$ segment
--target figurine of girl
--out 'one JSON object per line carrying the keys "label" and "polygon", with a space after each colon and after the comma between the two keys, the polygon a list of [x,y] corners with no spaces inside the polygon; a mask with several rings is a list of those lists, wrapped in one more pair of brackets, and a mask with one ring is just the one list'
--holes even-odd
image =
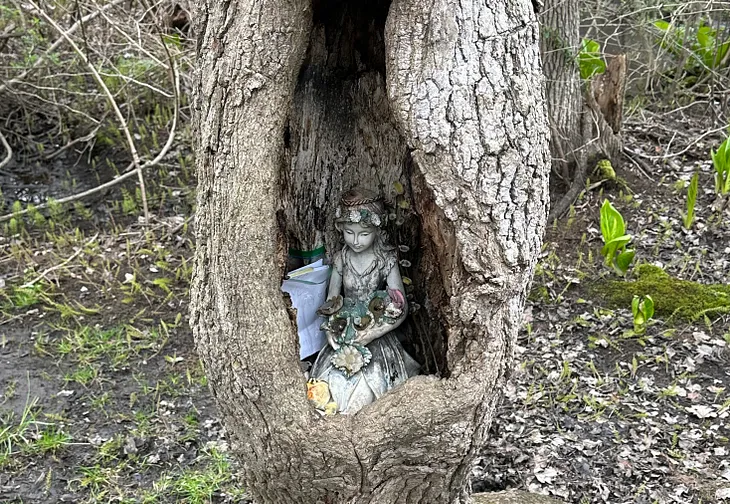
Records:
{"label": "figurine of girl", "polygon": [[418,364],[406,354],[397,337],[396,330],[403,322],[407,314],[407,303],[395,249],[387,244],[384,226],[388,219],[383,202],[375,192],[356,188],[345,193],[336,212],[335,227],[343,234],[344,246],[334,257],[327,301],[320,309],[320,313],[329,316],[329,321],[323,325],[327,332],[329,345],[322,349],[310,372],[314,382],[323,381],[328,384],[332,399],[340,413],[353,414],[408,378],[408,373],[415,374]]}

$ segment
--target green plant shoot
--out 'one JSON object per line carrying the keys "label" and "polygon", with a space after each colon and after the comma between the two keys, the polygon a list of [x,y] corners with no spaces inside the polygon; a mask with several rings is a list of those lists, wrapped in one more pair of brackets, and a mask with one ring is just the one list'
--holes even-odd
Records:
{"label": "green plant shoot", "polygon": [[702,20],[696,27],[676,25],[663,20],[658,20],[653,23],[661,35],[660,46],[677,57],[687,52],[691,57],[685,64],[685,71],[696,73],[704,69],[716,69],[725,64],[727,54],[730,49],[730,39],[718,39],[718,31],[714,28],[707,25]]}
{"label": "green plant shoot", "polygon": [[600,45],[597,41],[590,39],[583,39],[581,43],[581,50],[578,55],[578,62],[581,78],[586,80],[595,75],[604,73],[606,69],[606,64],[600,52]]}
{"label": "green plant shoot", "polygon": [[605,257],[606,265],[613,266],[616,272],[621,275],[625,275],[635,255],[635,250],[625,248],[632,241],[632,236],[626,233],[624,220],[621,214],[613,206],[608,200],[604,200],[600,213],[600,222],[604,245],[600,253]]}
{"label": "green plant shoot", "polygon": [[685,229],[689,230],[691,227],[694,220],[694,213],[698,190],[698,173],[695,173],[692,178],[688,187],[686,207],[686,212],[683,216],[683,222]]}
{"label": "green plant shoot", "polygon": [[730,191],[730,137],[727,137],[716,152],[711,149],[711,156],[715,172],[715,190],[717,194],[728,194]]}
{"label": "green plant shoot", "polygon": [[654,302],[650,295],[642,296],[637,296],[635,295],[632,300],[632,308],[634,329],[634,333],[639,334],[644,334],[649,320],[653,317],[654,311]]}

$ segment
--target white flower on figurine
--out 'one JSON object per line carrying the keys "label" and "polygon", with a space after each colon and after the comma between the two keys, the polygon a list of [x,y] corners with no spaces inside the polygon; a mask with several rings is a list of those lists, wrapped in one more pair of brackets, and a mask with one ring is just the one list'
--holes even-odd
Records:
{"label": "white flower on figurine", "polygon": [[331,362],[333,366],[350,375],[357,373],[366,364],[360,351],[352,345],[344,345],[332,357]]}
{"label": "white flower on figurine", "polygon": [[375,226],[379,227],[381,223],[380,217],[376,214],[375,213],[371,214],[371,223]]}
{"label": "white flower on figurine", "polygon": [[349,216],[349,220],[354,223],[359,223],[361,220],[361,215],[359,211],[357,210],[351,210]]}
{"label": "white flower on figurine", "polygon": [[395,319],[399,317],[404,311],[393,303],[389,302],[385,309],[384,316],[390,318]]}

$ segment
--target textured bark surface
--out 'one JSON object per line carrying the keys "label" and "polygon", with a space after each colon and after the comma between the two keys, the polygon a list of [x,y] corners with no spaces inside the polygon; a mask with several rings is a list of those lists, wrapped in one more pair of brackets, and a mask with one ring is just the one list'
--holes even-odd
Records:
{"label": "textured bark surface", "polygon": [[611,129],[611,133],[617,135],[620,133],[623,119],[623,109],[625,92],[627,77],[627,60],[626,55],[622,54],[608,58],[607,67],[605,73],[597,76],[593,80],[591,84],[591,89],[601,116],[605,119],[606,123]]}
{"label": "textured bark surface", "polygon": [[567,181],[572,180],[572,172],[579,163],[585,163],[585,159],[581,159],[581,148],[585,142],[583,135],[582,120],[583,102],[580,77],[576,58],[580,50],[580,2],[576,0],[546,0],[540,18],[541,32],[541,49],[545,75],[547,104],[551,130],[551,152],[553,160],[553,169]]}
{"label": "textured bark surface", "polygon": [[385,52],[383,29],[390,2],[379,0],[364,2],[343,2],[339,0],[317,0],[314,4],[314,22],[309,41],[309,49],[297,83],[292,111],[288,126],[289,146],[287,150],[282,188],[288,238],[292,245],[302,250],[311,250],[325,244],[328,251],[337,250],[340,240],[332,226],[334,210],[341,193],[355,185],[362,184],[380,192],[387,191],[395,181],[407,182],[404,174],[408,160],[408,149],[393,120],[385,89]]}
{"label": "textured bark surface", "polygon": [[549,217],[550,221],[559,217],[569,208],[584,188],[586,178],[599,159],[608,159],[615,165],[619,165],[623,146],[620,135],[623,102],[626,80],[626,56],[605,57],[608,61],[606,73],[592,77],[587,86],[581,81],[577,59],[581,46],[579,27],[580,19],[580,3],[576,0],[546,0],[540,19],[542,32],[541,45],[546,83],[547,105],[551,131],[551,149],[553,173],[560,177],[565,188],[563,196],[553,204]]}
{"label": "textured bark surface", "polygon": [[[504,2],[395,0],[386,15],[353,5],[332,16],[319,14],[321,4],[279,0],[202,1],[194,15],[198,37],[199,70],[196,98],[196,160],[198,173],[197,248],[191,298],[191,326],[216,400],[251,492],[260,503],[465,503],[472,460],[483,445],[501,387],[511,363],[512,349],[545,223],[549,157],[536,20],[530,0],[509,0]],[[445,330],[444,359],[449,363],[450,377],[421,376],[413,378],[353,416],[320,417],[306,401],[304,377],[299,369],[296,328],[280,290],[287,247],[295,240],[300,247],[329,241],[325,229],[339,190],[356,180],[389,185],[395,176],[412,186],[421,226],[430,302]],[[358,39],[356,44],[330,38],[333,32]],[[382,37],[382,58],[377,57],[377,37]]]}

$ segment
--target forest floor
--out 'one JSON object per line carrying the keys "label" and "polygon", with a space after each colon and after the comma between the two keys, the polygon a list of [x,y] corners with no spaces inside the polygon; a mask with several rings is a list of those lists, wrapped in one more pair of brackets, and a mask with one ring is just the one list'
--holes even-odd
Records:
{"label": "forest floor", "polygon": [[[513,372],[482,457],[474,472],[473,489],[481,491],[521,488],[578,503],[710,503],[730,499],[730,298],[719,288],[707,294],[701,286],[730,284],[730,211],[715,197],[709,150],[722,135],[700,137],[707,126],[678,112],[671,115],[637,112],[626,122],[626,143],[633,159],[617,169],[618,181],[607,181],[583,194],[569,214],[549,227],[520,333]],[[0,239],[0,503],[247,502],[202,370],[194,351],[187,315],[193,241],[190,216],[194,198],[189,153],[171,153],[148,184],[155,219],[149,227],[139,224],[140,201],[134,190],[110,192],[66,211],[60,208],[5,223]],[[717,306],[699,305],[688,284],[670,284],[670,290],[688,298],[689,308],[672,309],[667,292],[641,292],[653,295],[658,312],[642,333],[634,328],[629,292],[637,278],[636,268],[623,278],[604,265],[598,209],[606,198],[624,215],[638,264],[655,264],[676,278],[696,282]],[[682,224],[688,181],[699,172],[699,191],[694,222],[688,231]]]}

